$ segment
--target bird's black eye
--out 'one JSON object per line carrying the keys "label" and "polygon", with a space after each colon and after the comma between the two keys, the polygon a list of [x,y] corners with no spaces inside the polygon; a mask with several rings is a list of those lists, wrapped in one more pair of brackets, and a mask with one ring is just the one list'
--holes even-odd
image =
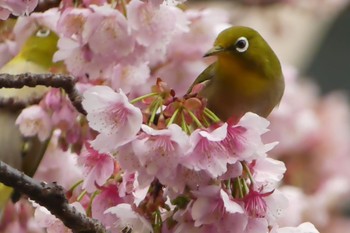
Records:
{"label": "bird's black eye", "polygon": [[249,43],[246,37],[242,37],[238,38],[235,44],[235,47],[238,52],[243,53],[243,52],[247,51],[248,47],[249,47]]}
{"label": "bird's black eye", "polygon": [[46,37],[50,34],[50,30],[46,28],[42,28],[40,29],[36,32],[36,36],[39,37]]}

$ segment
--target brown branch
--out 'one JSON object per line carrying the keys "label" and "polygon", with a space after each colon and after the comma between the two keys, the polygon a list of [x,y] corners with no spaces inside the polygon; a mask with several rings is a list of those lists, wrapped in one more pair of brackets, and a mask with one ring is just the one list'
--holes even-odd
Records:
{"label": "brown branch", "polygon": [[54,215],[62,221],[66,227],[70,228],[73,232],[86,233],[105,233],[107,232],[103,225],[96,220],[90,218],[79,212],[72,206],[68,202],[64,194],[63,188],[55,183],[51,183],[47,184],[43,182],[39,182],[1,161],[0,162],[0,182],[15,189],[24,194],[39,204],[45,207]]}
{"label": "brown branch", "polygon": [[76,81],[73,76],[58,74],[50,74],[52,73],[44,74],[40,74],[24,73],[22,74],[13,75],[9,74],[0,74],[0,88],[21,88],[25,86],[32,87],[39,85],[50,87],[60,88],[64,89],[73,105],[76,109],[76,110],[86,116],[86,112],[82,106],[82,97],[76,89],[75,86]]}
{"label": "brown branch", "polygon": [[12,111],[16,111],[21,110],[31,105],[37,104],[41,101],[42,97],[41,95],[41,97],[37,97],[31,98],[27,100],[22,100],[18,98],[12,98],[0,97],[0,108],[4,108],[8,109]]}

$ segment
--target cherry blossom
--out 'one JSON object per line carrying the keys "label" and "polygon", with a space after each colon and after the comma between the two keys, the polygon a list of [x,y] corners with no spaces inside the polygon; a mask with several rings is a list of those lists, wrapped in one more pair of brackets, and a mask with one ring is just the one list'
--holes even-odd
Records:
{"label": "cherry blossom", "polygon": [[[185,166],[191,169],[197,170],[205,170],[214,177],[221,175],[227,170],[226,165],[228,161],[229,157],[226,151],[224,146],[220,143],[226,136],[227,124],[223,124],[223,125],[214,130],[210,132],[204,130],[198,129],[191,134],[190,140],[192,145],[191,152],[187,157],[185,161]],[[231,161],[235,163],[235,160]]]}
{"label": "cherry blossom", "polygon": [[195,222],[194,225],[199,226],[203,224],[212,224],[221,219],[225,212],[233,214],[238,213],[243,213],[244,211],[242,207],[238,203],[233,201],[229,199],[229,197],[226,192],[222,190],[217,186],[208,186],[202,188],[194,193],[198,198],[194,201],[191,212],[193,218]]}
{"label": "cherry blossom", "polygon": [[118,194],[118,189],[116,185],[110,185],[106,187],[102,187],[101,192],[94,198],[91,206],[92,212],[92,217],[99,220],[100,221],[106,226],[110,228],[114,225],[116,221],[117,221],[116,216],[111,213],[106,213],[106,210],[112,207],[124,202],[124,201]]}
{"label": "cherry blossom", "polygon": [[134,140],[132,144],[135,154],[140,162],[140,165],[145,168],[145,170],[148,175],[155,176],[162,181],[163,179],[167,180],[166,179],[173,174],[182,157],[189,148],[188,140],[187,136],[178,125],[172,123],[167,129],[161,130],[153,130],[152,128],[142,124],[142,130],[146,133],[140,135],[138,140]]}
{"label": "cherry blossom", "polygon": [[125,65],[117,64],[117,65],[113,67],[111,82],[111,86],[116,90],[120,88],[126,93],[128,93],[132,90],[136,89],[136,88],[146,84],[147,80],[150,76],[150,69],[147,63],[145,63],[147,62],[133,65]]}
{"label": "cherry blossom", "polygon": [[46,112],[38,105],[34,105],[32,106],[27,108],[23,110],[16,120],[16,124],[18,125],[21,132],[24,136],[31,136],[38,135],[38,138],[42,141],[46,140],[50,135],[51,134],[51,130],[52,124],[50,118]]}
{"label": "cherry blossom", "polygon": [[107,86],[96,86],[87,90],[84,94],[83,106],[88,113],[87,118],[90,123],[90,127],[91,127],[101,133],[91,143],[91,145],[103,153],[112,151],[132,140],[136,135],[140,129],[142,121],[142,115],[140,109],[137,108],[129,103],[126,95],[121,91],[117,93]]}
{"label": "cherry blossom", "polygon": [[233,154],[236,154],[239,160],[251,161],[258,158],[266,156],[266,152],[272,149],[277,143],[264,144],[260,136],[268,131],[267,126],[270,124],[267,120],[253,113],[248,112],[243,116],[237,124],[228,123],[227,132],[227,136],[223,142],[224,146]]}
{"label": "cherry blossom", "polygon": [[283,227],[272,231],[273,233],[277,232],[275,233],[319,233],[319,232],[314,226],[314,225],[308,222],[300,224],[298,227]]}
{"label": "cherry blossom", "polygon": [[129,204],[120,204],[118,205],[110,208],[106,210],[106,213],[110,213],[115,215],[118,219],[115,223],[114,225],[114,229],[118,232],[122,232],[124,229],[134,231],[134,232],[147,233],[153,232],[151,225],[146,219],[135,212],[134,212]]}
{"label": "cherry blossom", "polygon": [[83,167],[83,173],[85,177],[82,187],[88,191],[88,192],[92,192],[96,190],[97,186],[102,186],[106,181],[112,174],[114,170],[114,162],[113,158],[109,155],[105,154],[100,154],[96,151],[89,145],[87,145],[86,151],[82,152],[78,160],[79,164]]}
{"label": "cherry blossom", "polygon": [[11,13],[12,14],[18,16],[26,14],[27,15],[34,10],[38,3],[38,0],[25,0],[21,1],[13,0],[1,0],[0,3],[0,19],[3,20],[7,19]]}

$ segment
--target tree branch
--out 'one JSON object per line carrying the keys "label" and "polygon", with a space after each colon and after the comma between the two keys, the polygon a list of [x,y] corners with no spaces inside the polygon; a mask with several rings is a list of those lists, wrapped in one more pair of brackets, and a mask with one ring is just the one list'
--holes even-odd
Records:
{"label": "tree branch", "polygon": [[55,74],[47,73],[49,74],[40,74],[25,73],[21,74],[14,75],[8,74],[0,74],[0,88],[21,88],[25,86],[32,87],[39,85],[50,87],[60,88],[64,89],[73,105],[78,111],[84,115],[86,115],[86,111],[82,108],[82,97],[76,89],[75,86],[76,81],[74,77],[69,75]]}
{"label": "tree branch", "polygon": [[6,185],[14,188],[18,191],[26,195],[39,204],[45,207],[54,215],[61,220],[69,228],[74,232],[85,233],[105,233],[107,232],[103,225],[96,220],[90,218],[79,212],[72,206],[68,202],[64,194],[63,188],[55,183],[51,183],[47,184],[43,182],[39,182],[1,161],[0,162],[0,182]]}
{"label": "tree branch", "polygon": [[16,111],[21,110],[31,105],[33,105],[37,104],[41,101],[42,97],[41,95],[41,97],[37,97],[28,99],[26,100],[22,100],[18,98],[12,98],[0,97],[0,108],[4,108],[8,109],[12,111]]}

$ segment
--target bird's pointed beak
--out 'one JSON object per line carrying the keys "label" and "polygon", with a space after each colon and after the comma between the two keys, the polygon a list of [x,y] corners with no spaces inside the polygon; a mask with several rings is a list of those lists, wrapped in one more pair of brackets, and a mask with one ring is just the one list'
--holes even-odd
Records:
{"label": "bird's pointed beak", "polygon": [[210,50],[205,53],[203,57],[207,57],[212,56],[224,51],[224,48],[220,46],[216,46],[210,49]]}

